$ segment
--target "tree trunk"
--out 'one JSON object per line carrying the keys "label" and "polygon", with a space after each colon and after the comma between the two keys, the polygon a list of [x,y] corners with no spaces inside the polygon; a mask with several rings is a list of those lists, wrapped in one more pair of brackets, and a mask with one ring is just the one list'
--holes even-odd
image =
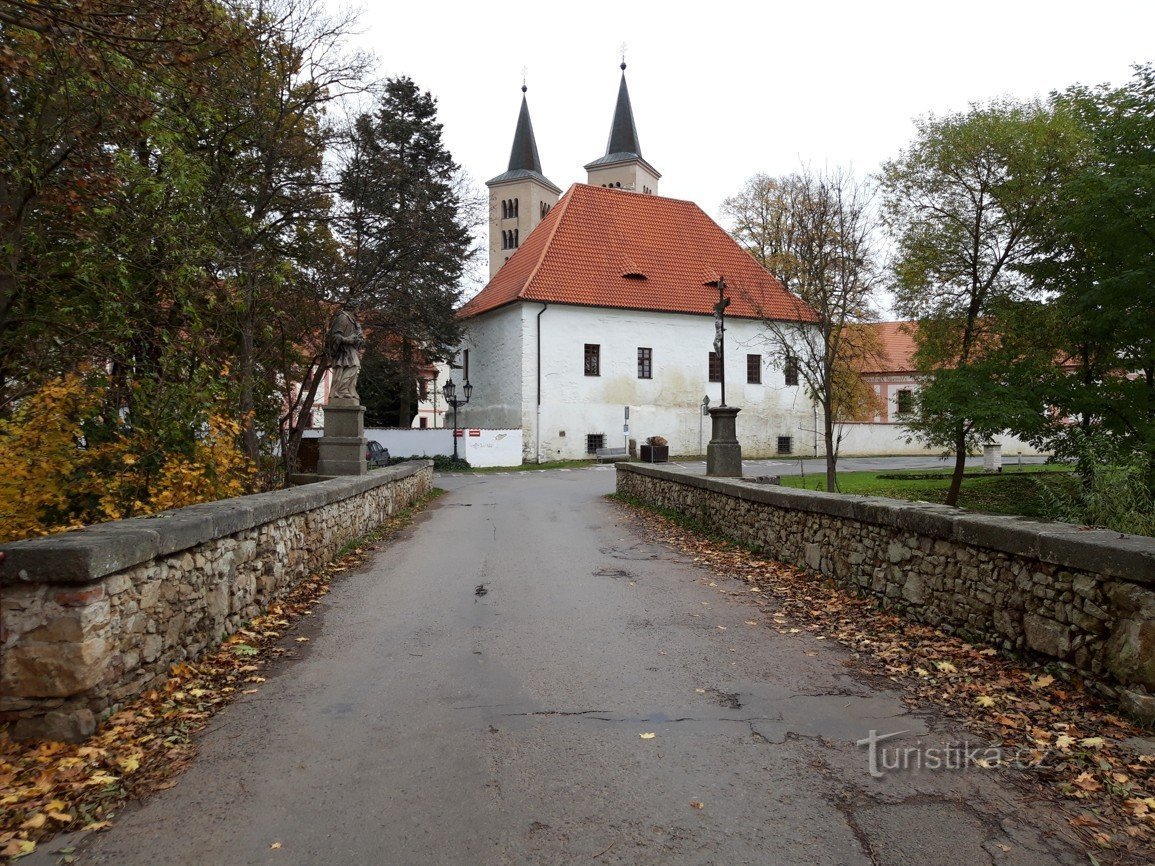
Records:
{"label": "tree trunk", "polygon": [[244,450],[248,457],[256,463],[259,458],[259,444],[255,428],[255,331],[256,325],[252,299],[253,294],[251,288],[246,285],[245,307],[242,313],[239,356],[238,361],[239,391],[239,407]]}
{"label": "tree trunk", "polygon": [[966,431],[964,426],[960,424],[957,431],[955,446],[955,464],[945,504],[951,506],[957,505],[965,470],[965,461],[967,456],[966,439]]}
{"label": "tree trunk", "polygon": [[831,492],[837,492],[837,478],[836,473],[837,451],[834,436],[834,423],[833,414],[829,406],[824,406],[823,415],[823,434],[826,452],[825,456],[826,470],[826,491]]}

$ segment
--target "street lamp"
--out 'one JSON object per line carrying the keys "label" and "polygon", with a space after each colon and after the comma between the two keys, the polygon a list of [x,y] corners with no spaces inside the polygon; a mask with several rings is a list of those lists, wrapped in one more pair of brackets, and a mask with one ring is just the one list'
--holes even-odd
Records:
{"label": "street lamp", "polygon": [[464,399],[456,398],[456,386],[451,377],[443,387],[442,392],[448,405],[453,407],[454,413],[453,439],[454,447],[453,460],[458,461],[458,408],[469,402],[474,388],[467,379],[463,387]]}

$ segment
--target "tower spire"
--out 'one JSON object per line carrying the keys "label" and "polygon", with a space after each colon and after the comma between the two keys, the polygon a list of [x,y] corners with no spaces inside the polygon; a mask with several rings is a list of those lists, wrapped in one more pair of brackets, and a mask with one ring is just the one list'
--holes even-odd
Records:
{"label": "tower spire", "polygon": [[590,184],[631,190],[648,194],[656,193],[658,179],[662,176],[643,158],[626,80],[625,45],[622,51],[620,83],[605,154],[585,166]]}
{"label": "tower spire", "polygon": [[523,68],[522,98],[507,170],[488,181],[490,212],[490,238],[489,253],[491,278],[523,241],[548,213],[561,194],[561,190],[543,175],[538,150],[528,107],[526,76]]}

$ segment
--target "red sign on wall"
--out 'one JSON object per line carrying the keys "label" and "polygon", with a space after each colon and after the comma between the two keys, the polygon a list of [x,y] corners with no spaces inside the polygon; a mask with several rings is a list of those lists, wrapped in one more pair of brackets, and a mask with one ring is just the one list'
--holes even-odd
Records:
{"label": "red sign on wall", "polygon": [[461,438],[464,436],[465,432],[463,429],[454,429],[454,438]]}
{"label": "red sign on wall", "polygon": [[468,435],[471,437],[480,437],[481,433],[481,429],[470,429]]}

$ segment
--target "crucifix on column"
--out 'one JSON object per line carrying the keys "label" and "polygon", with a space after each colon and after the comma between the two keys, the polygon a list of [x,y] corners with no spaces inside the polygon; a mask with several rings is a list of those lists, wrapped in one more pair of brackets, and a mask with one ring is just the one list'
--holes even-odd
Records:
{"label": "crucifix on column", "polygon": [[724,297],[726,287],[724,277],[720,276],[717,282],[719,297],[718,303],[713,306],[714,314],[715,329],[714,350],[719,363],[721,396],[720,406],[726,406],[724,350],[725,310],[731,303],[731,299]]}
{"label": "crucifix on column", "polygon": [[712,419],[712,436],[707,448],[707,476],[742,477],[741,447],[736,435],[736,416],[741,409],[726,405],[724,351],[725,311],[732,301],[725,296],[726,285],[723,277],[718,277],[718,303],[713,307],[715,328],[714,348],[719,366],[719,377],[721,388],[721,405],[707,409]]}

